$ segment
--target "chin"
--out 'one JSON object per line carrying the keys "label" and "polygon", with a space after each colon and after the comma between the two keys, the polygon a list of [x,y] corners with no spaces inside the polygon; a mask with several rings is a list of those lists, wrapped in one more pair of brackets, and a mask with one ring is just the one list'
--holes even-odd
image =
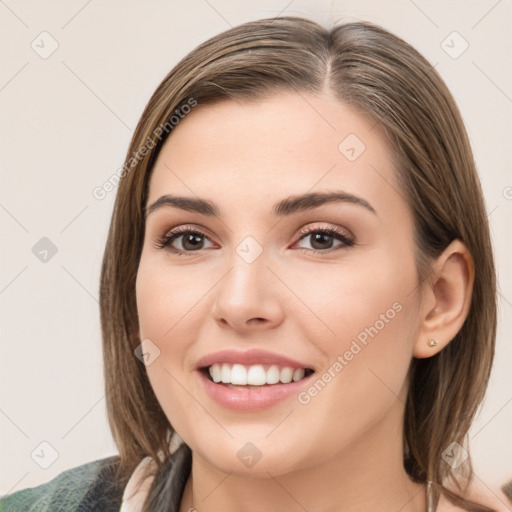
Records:
{"label": "chin", "polygon": [[[273,476],[285,474],[304,468],[308,465],[303,459],[308,460],[307,453],[302,458],[296,447],[304,447],[303,439],[290,444],[281,442],[278,438],[274,441],[265,438],[268,434],[268,428],[265,433],[259,437],[244,436],[243,442],[238,438],[226,440],[225,442],[207,443],[187,443],[191,448],[195,456],[199,456],[209,464],[224,473],[242,477],[259,478],[269,478],[269,473]],[[251,438],[255,441],[247,441]]]}

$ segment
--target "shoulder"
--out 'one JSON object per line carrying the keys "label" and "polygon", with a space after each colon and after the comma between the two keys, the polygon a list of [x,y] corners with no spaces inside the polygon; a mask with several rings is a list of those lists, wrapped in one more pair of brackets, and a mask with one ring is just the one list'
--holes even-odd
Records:
{"label": "shoulder", "polygon": [[[500,486],[486,484],[479,480],[475,480],[468,490],[464,497],[477,503],[487,508],[493,512],[510,512],[512,503],[512,479]],[[468,509],[460,507],[451,503],[446,497],[441,495],[436,512],[466,512]]]}
{"label": "shoulder", "polygon": [[106,511],[118,511],[121,503],[122,489],[114,480],[114,473],[119,461],[119,456],[112,456],[86,463],[62,472],[51,480],[38,486],[21,490],[0,498],[0,512],[17,512],[22,510],[28,512],[70,512],[75,511],[85,512],[99,510]]}

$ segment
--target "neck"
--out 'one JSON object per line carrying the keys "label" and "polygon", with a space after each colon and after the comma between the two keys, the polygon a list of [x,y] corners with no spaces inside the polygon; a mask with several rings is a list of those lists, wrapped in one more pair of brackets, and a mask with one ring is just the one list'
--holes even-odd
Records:
{"label": "neck", "polygon": [[313,510],[317,512],[359,512],[363,510],[371,510],[375,512],[388,512],[393,509],[402,512],[424,512],[426,508],[425,489],[423,485],[415,484],[404,474],[397,478],[391,478],[388,472],[381,473],[376,477],[381,480],[369,481],[376,476],[367,473],[361,478],[332,478],[333,472],[325,468],[315,472],[310,470],[305,474],[288,475],[248,481],[248,478],[240,478],[223,474],[220,478],[205,478],[199,481],[197,470],[192,474],[186,485],[181,506],[180,512],[211,512],[221,510],[228,512],[255,512],[272,511],[301,512]]}
{"label": "neck", "polygon": [[391,411],[389,415],[342,450],[332,453],[331,457],[319,464],[307,466],[285,474],[273,474],[270,470],[267,478],[253,478],[223,472],[193,452],[191,473],[184,490],[180,512],[195,510],[202,512],[211,512],[221,510],[225,512],[255,512],[272,511],[301,512],[313,510],[317,512],[359,512],[364,509],[379,512],[398,510],[405,512],[424,512],[426,508],[426,487],[412,482],[403,467],[402,416]]}

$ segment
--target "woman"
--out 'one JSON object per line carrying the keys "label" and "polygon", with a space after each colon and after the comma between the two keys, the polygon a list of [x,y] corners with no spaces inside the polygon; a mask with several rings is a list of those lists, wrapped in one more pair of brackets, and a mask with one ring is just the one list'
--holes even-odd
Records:
{"label": "woman", "polygon": [[492,363],[496,330],[495,273],[485,206],[468,139],[456,104],[437,72],[413,47],[378,26],[365,22],[340,25],[328,30],[307,19],[284,17],[246,23],[214,37],[191,52],[169,73],[151,98],[134,133],[119,186],[102,267],[101,308],[108,414],[119,455],[70,470],[48,484],[5,498],[4,508],[36,503],[63,510],[120,510],[125,511],[298,510],[507,510],[505,494],[485,496],[474,487],[466,433],[483,398]]}

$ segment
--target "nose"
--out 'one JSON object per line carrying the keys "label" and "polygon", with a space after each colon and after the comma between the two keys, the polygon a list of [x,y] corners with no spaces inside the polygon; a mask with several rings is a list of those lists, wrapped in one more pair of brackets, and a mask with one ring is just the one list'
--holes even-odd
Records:
{"label": "nose", "polygon": [[236,254],[233,260],[233,265],[215,288],[216,295],[212,310],[213,317],[222,328],[229,328],[239,331],[246,331],[268,329],[277,327],[283,320],[284,313],[283,308],[285,288],[274,272],[267,268],[267,261],[263,253],[254,261],[249,264]]}

